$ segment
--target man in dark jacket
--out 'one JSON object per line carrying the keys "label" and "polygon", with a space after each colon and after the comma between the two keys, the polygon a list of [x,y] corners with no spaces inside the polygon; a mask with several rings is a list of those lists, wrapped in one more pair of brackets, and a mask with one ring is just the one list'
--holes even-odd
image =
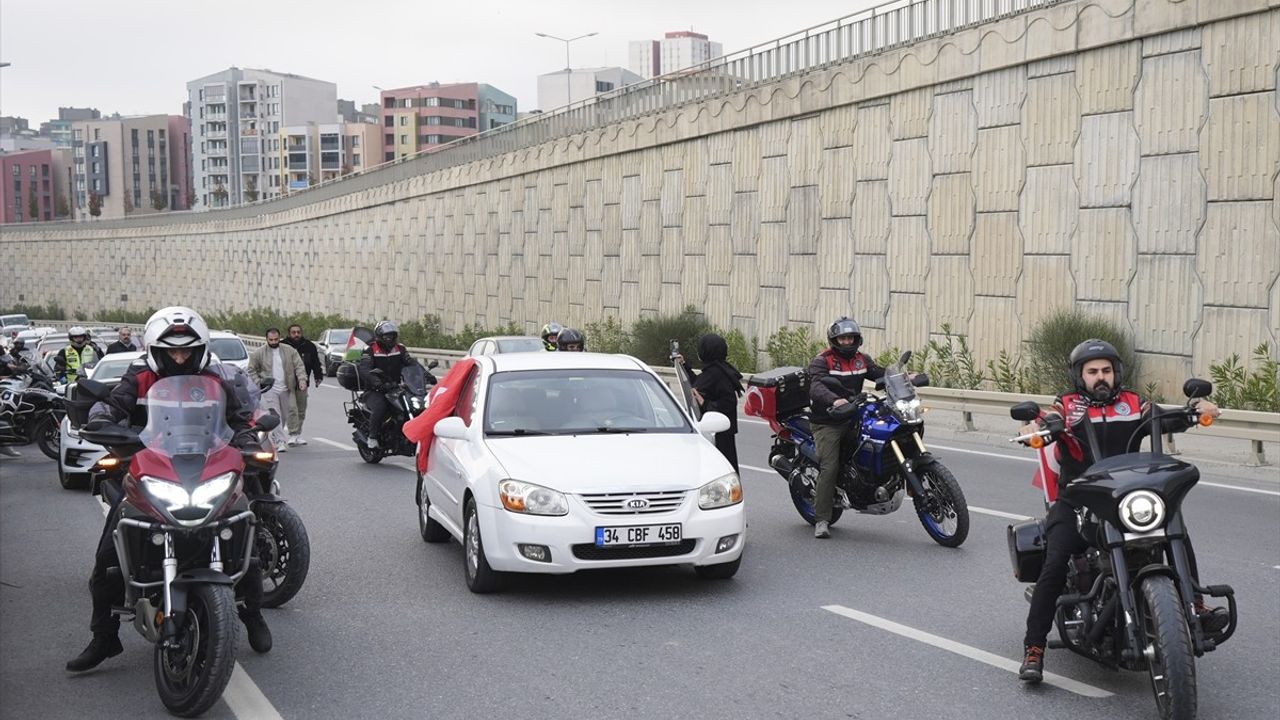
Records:
{"label": "man in dark jacket", "polygon": [[742,374],[727,361],[728,350],[725,338],[715,333],[709,333],[698,339],[698,354],[703,366],[702,371],[695,374],[681,354],[676,359],[683,364],[687,376],[692,378],[692,393],[702,412],[720,412],[730,419],[730,429],[715,435],[715,444],[737,472],[739,471],[735,436],[738,430],[738,399],[743,393]]}
{"label": "man in dark jacket", "polygon": [[[303,360],[308,378],[315,377],[310,386],[317,387],[323,382],[324,370],[317,347],[313,342],[305,338],[300,325],[295,324],[288,327],[288,337],[282,341],[296,350]],[[293,401],[288,410],[289,445],[307,445],[306,440],[300,435],[305,420],[309,393],[293,393]]]}
{"label": "man in dark jacket", "polygon": [[367,448],[376,449],[380,447],[378,436],[390,407],[384,393],[384,388],[392,387],[400,382],[403,368],[417,363],[404,346],[398,343],[398,326],[392,321],[382,321],[375,326],[373,343],[366,347],[357,365],[362,381],[367,377],[372,390],[365,392],[361,398],[370,413],[370,432],[366,442]]}
{"label": "man in dark jacket", "polygon": [[[811,405],[810,420],[819,461],[819,473],[815,493],[815,538],[830,538],[829,528],[844,441],[849,435],[850,427],[848,422],[831,418],[830,411],[848,403],[862,394],[864,381],[881,379],[886,372],[869,357],[859,351],[863,340],[858,324],[851,319],[844,317],[832,323],[827,332],[829,347],[815,357],[808,368]],[[836,378],[844,389],[844,393],[838,393],[821,381],[828,377]]]}
{"label": "man in dark jacket", "polygon": [[139,349],[132,343],[131,332],[131,328],[122,325],[118,330],[118,340],[108,345],[106,350],[106,354],[133,352]]}

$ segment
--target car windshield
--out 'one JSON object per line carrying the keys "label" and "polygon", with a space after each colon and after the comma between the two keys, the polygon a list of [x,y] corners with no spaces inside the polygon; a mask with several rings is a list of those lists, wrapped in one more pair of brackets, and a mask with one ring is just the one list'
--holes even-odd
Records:
{"label": "car windshield", "polygon": [[328,333],[327,342],[331,347],[341,346],[345,347],[351,336],[351,330],[332,330]]}
{"label": "car windshield", "polygon": [[210,341],[210,347],[213,353],[222,361],[232,361],[243,360],[247,358],[247,353],[242,341],[238,338],[215,338]]}
{"label": "car windshield", "polygon": [[650,374],[637,370],[548,370],[503,372],[493,375],[488,386],[485,414],[485,433],[490,436],[519,435],[562,435],[635,432],[674,433],[692,432],[692,428],[665,387]]}
{"label": "car windshield", "polygon": [[99,361],[92,371],[92,379],[98,382],[112,382],[118,380],[127,372],[128,368],[138,359],[134,358],[123,359],[115,357]]}
{"label": "car windshield", "polygon": [[60,338],[42,340],[38,348],[38,352],[43,356],[51,353],[55,353],[69,345],[69,340],[64,336]]}
{"label": "car windshield", "polygon": [[546,351],[541,339],[534,337],[520,338],[508,338],[496,340],[498,352],[503,353],[526,352],[535,352]]}

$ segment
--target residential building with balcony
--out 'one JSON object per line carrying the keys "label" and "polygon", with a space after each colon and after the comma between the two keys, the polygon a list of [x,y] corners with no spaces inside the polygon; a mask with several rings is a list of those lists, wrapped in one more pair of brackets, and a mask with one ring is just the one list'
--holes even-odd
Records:
{"label": "residential building with balcony", "polygon": [[514,122],[517,112],[517,101],[512,95],[484,83],[433,84],[386,90],[381,92],[382,148],[382,161],[389,161],[434,148],[457,139]]}
{"label": "residential building with balcony", "polygon": [[629,69],[644,79],[675,72],[697,66],[723,55],[722,44],[709,40],[708,36],[689,31],[666,32],[662,40],[629,41]]}
{"label": "residential building with balcony", "polygon": [[235,205],[243,202],[278,197],[284,194],[281,132],[283,128],[311,123],[333,124],[337,113],[337,90],[335,84],[302,76],[259,69],[233,67],[186,83],[190,105],[193,209],[205,209]]}
{"label": "residential building with balcony", "polygon": [[53,151],[48,149],[0,154],[0,224],[53,221],[56,217],[55,205],[58,182],[58,175]]}
{"label": "residential building with balcony", "polygon": [[616,67],[584,68],[557,71],[538,76],[538,106],[544,111],[549,111],[594,97],[602,93],[606,93],[626,85],[641,81],[641,76],[624,68]]}
{"label": "residential building with balcony", "polygon": [[279,137],[281,149],[278,159],[280,168],[278,184],[286,193],[299,190],[355,172],[361,172],[381,163],[381,130],[377,123],[313,123],[283,128]]}
{"label": "residential building with balcony", "polygon": [[[90,207],[95,194],[102,204],[99,218],[113,218],[185,208],[185,198],[175,203],[175,195],[184,184],[174,167],[174,150],[171,146],[174,124],[181,130],[185,119],[178,116],[151,115],[113,119],[99,119],[74,122],[72,129],[74,216],[81,220],[92,218]],[[187,141],[178,136],[176,142],[184,145]]]}

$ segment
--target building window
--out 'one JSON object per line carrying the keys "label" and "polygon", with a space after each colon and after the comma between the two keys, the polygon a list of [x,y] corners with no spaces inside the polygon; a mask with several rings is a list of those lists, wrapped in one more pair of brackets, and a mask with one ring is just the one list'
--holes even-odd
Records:
{"label": "building window", "polygon": [[401,134],[403,135],[400,135],[400,143],[402,144],[406,144],[409,142],[408,138],[409,136],[405,134]]}
{"label": "building window", "polygon": [[16,178],[20,178],[21,174],[21,168],[20,164],[15,163],[12,168],[13,172],[13,176]]}
{"label": "building window", "polygon": [[395,161],[395,152],[385,152],[384,157],[384,161],[386,162]]}
{"label": "building window", "polygon": [[80,129],[73,129],[73,139],[76,141],[83,141],[83,131]]}
{"label": "building window", "polygon": [[92,162],[91,172],[94,174],[101,174],[101,166],[100,162]]}
{"label": "building window", "polygon": [[394,134],[385,134],[384,139],[384,144],[394,144],[395,140],[394,138]]}
{"label": "building window", "polygon": [[358,153],[353,153],[352,159],[353,165],[357,166],[361,166],[361,155]]}
{"label": "building window", "polygon": [[48,164],[44,164],[40,167],[42,167],[42,176],[46,178],[50,177],[50,169]]}
{"label": "building window", "polygon": [[384,127],[394,127],[394,116],[390,115],[384,116]]}
{"label": "building window", "polygon": [[408,115],[399,115],[399,125],[402,127],[406,127],[408,123]]}
{"label": "building window", "polygon": [[350,146],[354,148],[356,147],[360,147],[360,136],[351,136],[350,142]]}
{"label": "building window", "polygon": [[100,129],[98,128],[94,128],[93,131],[93,140],[97,142],[100,138]]}
{"label": "building window", "polygon": [[595,85],[597,93],[606,92],[613,90],[615,86],[613,83],[601,81],[596,81]]}
{"label": "building window", "polygon": [[383,98],[383,107],[386,109],[395,108],[395,98],[389,96]]}

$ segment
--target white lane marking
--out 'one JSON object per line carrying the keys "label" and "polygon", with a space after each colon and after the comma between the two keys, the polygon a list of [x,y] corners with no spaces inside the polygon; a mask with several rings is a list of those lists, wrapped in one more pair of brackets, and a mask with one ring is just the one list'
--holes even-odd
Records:
{"label": "white lane marking", "polygon": [[999,453],[966,449],[929,443],[929,447],[948,451],[992,457],[1009,460],[1034,463],[1038,463],[1038,459],[1019,456],[1012,456]]}
{"label": "white lane marking", "polygon": [[[1030,519],[1028,516],[975,506],[970,505],[968,508],[971,512],[1020,521]],[[753,466],[740,464],[739,468],[767,474],[774,474],[775,470]]]}
{"label": "white lane marking", "polygon": [[238,662],[234,666],[233,673],[222,697],[236,717],[246,720],[282,720],[282,717]]}
{"label": "white lane marking", "polygon": [[[228,685],[224,690],[222,697],[237,718],[245,720],[282,720],[282,717],[243,668],[237,660],[233,667],[233,673]],[[104,517],[108,514],[110,508],[101,495],[93,497]]]}
{"label": "white lane marking", "polygon": [[319,437],[313,437],[312,440],[324,444],[337,448],[345,450],[356,450],[355,446]]}
{"label": "white lane marking", "polygon": [[[1015,674],[1019,672],[1020,662],[976,648],[879,617],[838,605],[827,605],[822,609],[877,628],[942,649]],[[1043,682],[1085,697],[1104,698],[1113,696],[1111,692],[1053,673],[1045,672]]]}
{"label": "white lane marking", "polygon": [[1280,497],[1280,492],[1254,488],[1250,488],[1239,486],[1209,482],[1205,481],[1201,481],[1198,485],[1202,485],[1239,491],[1248,492]]}

